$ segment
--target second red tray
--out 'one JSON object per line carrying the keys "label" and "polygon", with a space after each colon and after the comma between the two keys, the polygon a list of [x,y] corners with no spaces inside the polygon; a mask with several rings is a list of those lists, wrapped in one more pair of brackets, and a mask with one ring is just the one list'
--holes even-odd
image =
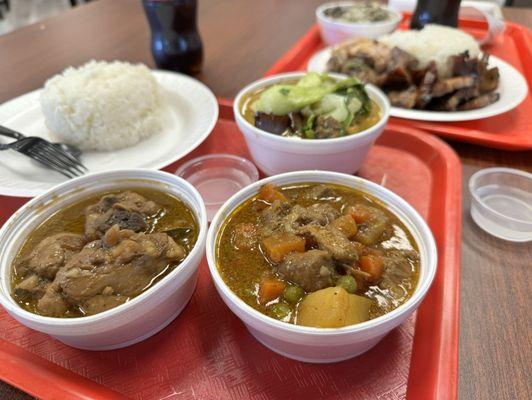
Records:
{"label": "second red tray", "polygon": [[[495,42],[483,50],[508,62],[523,74],[528,84],[529,92],[526,99],[515,109],[500,115],[480,120],[461,122],[430,122],[391,118],[392,122],[425,130],[443,137],[454,140],[478,144],[484,146],[509,150],[523,150],[532,149],[532,96],[530,91],[532,87],[532,71],[529,67],[532,63],[532,34],[530,30],[517,24],[507,22],[504,34],[498,37]],[[318,27],[315,25],[287,52],[267,71],[266,75],[270,75],[292,71],[306,70],[307,63],[311,56],[325,46],[321,39]],[[475,36],[487,28],[483,21],[468,20],[461,22],[460,26]]]}
{"label": "second red tray", "polygon": [[[411,203],[428,222],[436,239],[439,261],[436,277],[428,294],[415,315],[388,335],[374,348],[360,357],[336,364],[314,365],[293,361],[272,352],[255,340],[237,317],[232,314],[219,297],[213,285],[205,260],[200,266],[198,286],[190,302],[181,314],[168,327],[149,339],[128,348],[103,352],[84,351],[68,347],[48,336],[31,330],[18,323],[0,308],[0,378],[42,399],[109,399],[126,397],[136,399],[289,399],[294,398],[349,399],[455,399],[457,391],[461,200],[461,171],[458,159],[452,150],[440,140],[410,128],[389,124],[360,171],[360,175],[388,187]],[[247,147],[234,121],[231,106],[222,104],[218,123],[209,138],[186,159],[209,153],[232,153],[249,158]],[[0,197],[0,225],[25,200]],[[173,172],[183,160],[165,169]]]}

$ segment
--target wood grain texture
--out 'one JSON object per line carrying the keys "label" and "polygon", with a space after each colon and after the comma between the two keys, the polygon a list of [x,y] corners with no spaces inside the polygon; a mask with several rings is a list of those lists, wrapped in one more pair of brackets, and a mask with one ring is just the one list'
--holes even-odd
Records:
{"label": "wood grain texture", "polygon": [[[476,226],[469,216],[470,197],[467,188],[468,178],[478,169],[494,166],[505,166],[532,171],[532,152],[507,152],[451,142],[461,159],[463,170],[463,223],[459,392],[462,399],[526,399],[532,391],[530,372],[532,368],[530,297],[531,289],[532,246],[511,244],[491,237]],[[41,87],[46,79],[69,65],[78,65],[93,58],[109,60],[120,59],[153,65],[149,49],[149,32],[139,0],[100,0],[0,37],[0,102]],[[316,0],[294,1],[270,0],[255,1],[243,0],[201,0],[200,5],[200,29],[205,47],[205,65],[200,78],[220,97],[232,97],[245,84],[257,78],[303,34],[314,21],[314,9],[321,1]],[[532,9],[504,9],[505,18],[532,27]],[[0,399],[30,398],[0,382]]]}

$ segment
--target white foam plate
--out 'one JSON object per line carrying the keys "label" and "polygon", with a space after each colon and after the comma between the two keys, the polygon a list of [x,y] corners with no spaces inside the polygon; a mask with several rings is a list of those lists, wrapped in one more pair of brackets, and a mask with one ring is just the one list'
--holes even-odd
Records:
{"label": "white foam plate", "polygon": [[[499,101],[482,108],[474,110],[449,112],[407,109],[396,107],[391,107],[390,115],[394,117],[408,119],[426,121],[451,122],[475,120],[486,118],[501,114],[511,110],[516,107],[526,98],[528,91],[526,80],[513,66],[494,56],[490,56],[489,61],[489,67],[498,67],[500,75],[500,81],[497,91],[500,95]],[[331,55],[332,48],[328,47],[314,54],[309,61],[307,66],[307,70],[322,73],[327,71],[326,65]]]}
{"label": "white foam plate", "polygon": [[[155,77],[162,87],[169,109],[163,131],[133,146],[119,150],[106,152],[96,151],[84,152],[81,161],[92,172],[129,168],[160,169],[183,157],[194,149],[206,139],[214,127],[218,116],[218,104],[215,96],[204,84],[186,75],[165,71],[152,71]],[[57,172],[45,168],[25,156],[14,151],[9,150],[0,152],[0,195],[27,197],[33,197],[68,179]],[[30,136],[38,136],[52,141],[50,134],[45,125],[39,102],[39,98],[42,88],[16,98],[0,105],[0,124]],[[0,136],[0,143],[7,143],[14,140]]]}

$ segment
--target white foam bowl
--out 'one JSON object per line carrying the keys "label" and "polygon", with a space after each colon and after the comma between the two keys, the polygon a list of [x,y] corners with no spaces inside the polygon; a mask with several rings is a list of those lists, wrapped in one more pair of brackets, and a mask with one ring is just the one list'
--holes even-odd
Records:
{"label": "white foam bowl", "polygon": [[329,17],[324,14],[325,10],[338,6],[343,7],[347,6],[360,5],[360,2],[348,1],[341,1],[339,2],[331,2],[323,4],[316,9],[316,17],[320,30],[321,35],[324,42],[329,45],[334,45],[342,42],[348,39],[356,37],[362,37],[374,39],[394,31],[402,20],[402,15],[398,12],[384,5],[380,5],[384,8],[391,14],[391,18],[385,21],[370,23],[361,23],[340,21]]}
{"label": "white foam bowl", "polygon": [[[208,232],[206,250],[209,269],[219,294],[228,307],[240,318],[258,341],[272,350],[287,357],[304,362],[323,363],[335,362],[351,358],[367,351],[374,346],[389,332],[410,317],[424,298],[433,280],[436,271],[437,261],[436,245],[430,230],[419,214],[403,199],[381,186],[361,178],[337,173],[321,171],[301,171],[274,176],[257,182],[241,190],[227,201],[214,217]],[[316,182],[338,184],[354,188],[369,194],[382,201],[392,213],[404,223],[418,245],[420,256],[420,270],[418,283],[410,299],[393,311],[377,318],[358,324],[340,328],[318,328],[295,325],[276,320],[261,313],[245,303],[225,283],[218,270],[215,248],[220,229],[227,217],[243,202],[257,193],[262,185],[269,183],[284,185],[302,182]]]}
{"label": "white foam bowl", "polygon": [[[260,88],[278,83],[297,79],[304,76],[306,72],[293,72],[276,75],[258,80],[242,89],[238,94],[233,105],[233,110],[237,124],[244,137],[254,162],[265,174],[270,175],[293,171],[315,169],[348,173],[354,173],[360,168],[367,154],[376,140],[382,133],[389,117],[390,104],[386,95],[379,89],[372,85],[365,85],[369,97],[378,104],[381,109],[381,119],[374,126],[355,134],[338,138],[324,139],[304,139],[280,136],[257,128],[245,119],[240,110],[240,104],[244,96]],[[345,75],[328,73],[331,77],[339,79],[346,79]]]}
{"label": "white foam bowl", "polygon": [[[55,187],[27,203],[6,222],[0,231],[0,303],[11,316],[27,327],[50,335],[70,346],[90,350],[106,350],[125,347],[143,340],[155,334],[175,319],[187,304],[195,288],[198,267],[203,255],[207,228],[206,211],[201,197],[195,188],[183,179],[167,172],[139,169],[132,169],[96,173],[77,178]],[[191,252],[179,266],[151,288],[125,304],[95,315],[77,318],[57,318],[40,316],[27,311],[20,307],[11,296],[10,278],[12,271],[12,261],[30,233],[50,216],[65,206],[99,192],[128,188],[132,187],[152,188],[177,197],[187,204],[195,216],[199,229],[197,242]]]}

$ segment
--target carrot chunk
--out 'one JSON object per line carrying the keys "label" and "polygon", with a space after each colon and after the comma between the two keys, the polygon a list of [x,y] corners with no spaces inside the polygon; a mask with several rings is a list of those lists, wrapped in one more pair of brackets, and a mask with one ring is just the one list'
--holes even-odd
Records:
{"label": "carrot chunk", "polygon": [[276,278],[270,277],[263,277],[259,285],[258,298],[260,304],[265,304],[270,301],[275,299],[281,295],[286,286],[285,282]]}
{"label": "carrot chunk", "polygon": [[270,183],[263,186],[261,188],[259,192],[259,198],[269,203],[273,203],[275,200],[286,201],[287,199],[285,195],[279,190],[279,188],[274,185]]}
{"label": "carrot chunk", "polygon": [[345,214],[350,215],[354,219],[357,224],[360,224],[365,222],[370,218],[370,214],[365,206],[360,204],[356,204],[346,208],[345,213]]}
{"label": "carrot chunk", "polygon": [[332,226],[338,229],[343,233],[350,239],[354,238],[358,231],[356,221],[349,215],[344,215],[331,222]]}
{"label": "carrot chunk", "polygon": [[264,238],[262,241],[263,248],[270,260],[276,263],[281,262],[286,255],[292,252],[305,252],[305,239],[296,235],[284,233],[285,234],[274,235]]}
{"label": "carrot chunk", "polygon": [[365,255],[360,257],[360,269],[370,275],[369,281],[372,283],[379,281],[382,275],[383,268],[384,264],[382,257],[378,255],[374,254]]}

